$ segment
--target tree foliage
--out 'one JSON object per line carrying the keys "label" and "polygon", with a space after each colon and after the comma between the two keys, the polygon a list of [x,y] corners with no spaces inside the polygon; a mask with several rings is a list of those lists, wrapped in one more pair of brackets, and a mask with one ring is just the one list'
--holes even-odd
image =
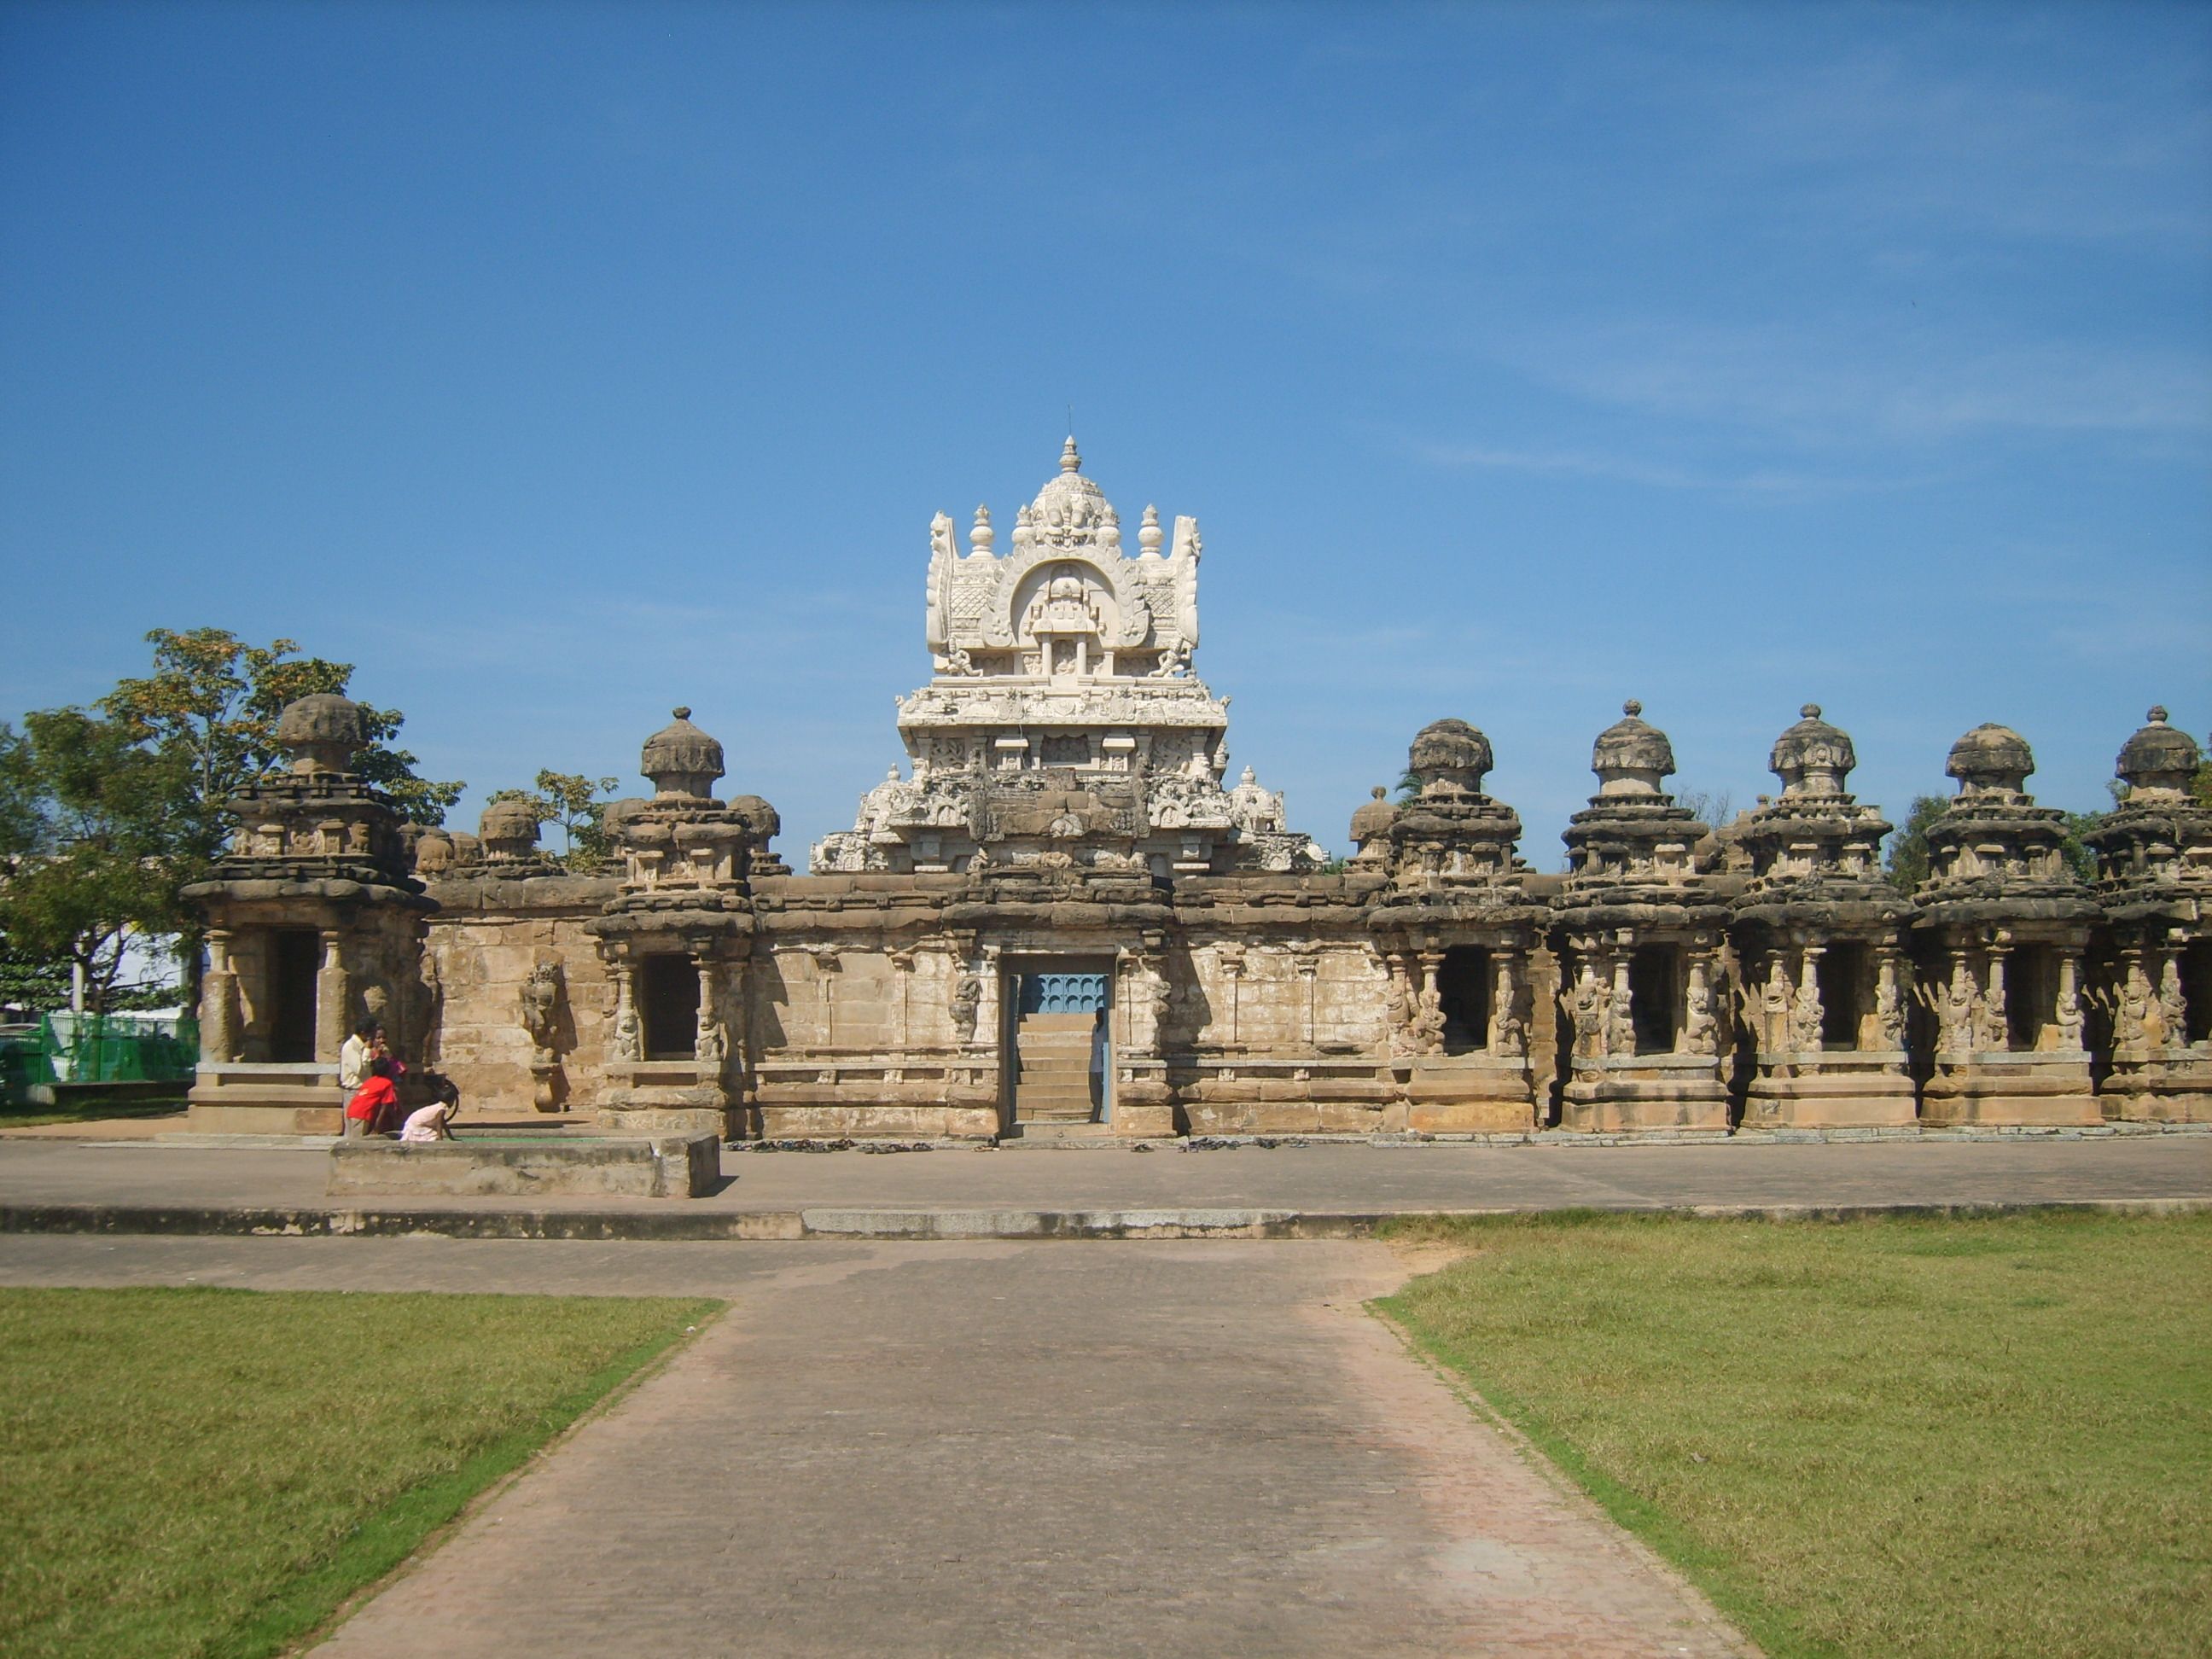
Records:
{"label": "tree foliage", "polygon": [[[209,876],[228,839],[227,800],[283,765],[287,754],[275,735],[283,708],[302,696],[346,690],[354,666],[299,654],[293,640],[251,646],[223,629],[152,631],[152,672],[123,680],[90,710],[68,708],[26,715],[21,733],[0,725],[0,976],[52,1006],[51,988],[73,963],[86,972],[88,1007],[105,1006],[131,933],[180,935],[188,999],[197,991],[199,922],[178,891]],[[414,756],[390,743],[404,718],[397,710],[363,708],[369,743],[354,765],[413,822],[438,823],[464,785],[418,777]]]}
{"label": "tree foliage", "polygon": [[[181,633],[157,629],[145,636],[154,648],[154,672],[144,678],[123,679],[98,707],[158,750],[181,757],[189,769],[203,857],[212,860],[223,841],[222,803],[235,792],[281,768],[287,756],[275,732],[283,707],[307,695],[346,692],[355,665],[297,656],[298,642],[281,638],[264,647],[251,646],[223,629],[203,628]],[[425,825],[440,824],[465,787],[461,782],[425,780],[415,774],[416,756],[389,744],[404,721],[400,711],[362,706],[370,744],[353,762],[366,781],[392,797],[404,818]]]}
{"label": "tree foliage", "polygon": [[561,829],[564,839],[560,860],[568,868],[583,874],[596,871],[604,864],[610,849],[603,817],[621,780],[614,775],[597,778],[542,769],[536,775],[533,790],[502,789],[491,795],[490,801],[518,801],[530,808],[540,826],[550,823]]}
{"label": "tree foliage", "polygon": [[[1903,824],[1891,836],[1886,868],[1889,881],[1909,896],[1927,878],[1930,866],[1928,831],[1948,807],[1952,798],[1926,795],[1915,797]],[[2071,872],[2084,882],[2094,879],[2095,857],[2083,837],[2101,821],[2101,813],[2063,812],[2060,852]]]}
{"label": "tree foliage", "polygon": [[1914,797],[1904,823],[1892,834],[1887,860],[1887,877],[1903,893],[1910,895],[1928,878],[1930,866],[1928,830],[1948,807],[1948,798],[1931,794]]}
{"label": "tree foliage", "polygon": [[185,793],[181,757],[140,744],[127,726],[72,707],[27,715],[22,734],[0,730],[0,830],[6,837],[7,864],[0,888],[0,937],[22,988],[52,1006],[55,988],[72,968],[82,974],[88,1011],[106,1011],[131,937],[180,932],[187,921],[177,891],[187,874],[180,821]]}

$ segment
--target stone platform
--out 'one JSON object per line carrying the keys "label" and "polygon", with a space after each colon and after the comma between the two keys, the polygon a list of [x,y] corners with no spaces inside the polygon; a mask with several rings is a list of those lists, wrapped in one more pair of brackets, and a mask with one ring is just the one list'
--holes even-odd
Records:
{"label": "stone platform", "polygon": [[330,1148],[326,1190],[329,1196],[576,1196],[698,1198],[711,1194],[720,1184],[720,1141],[714,1134],[699,1133],[649,1138],[596,1138],[573,1136],[473,1136],[441,1142],[411,1143],[380,1139],[340,1140]]}

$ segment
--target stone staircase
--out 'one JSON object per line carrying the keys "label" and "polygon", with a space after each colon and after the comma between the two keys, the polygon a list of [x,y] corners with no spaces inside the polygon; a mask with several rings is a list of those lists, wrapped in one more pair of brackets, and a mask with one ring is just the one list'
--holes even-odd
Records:
{"label": "stone staircase", "polygon": [[1090,1013],[1031,1013],[1022,1016],[1017,1031],[1017,1072],[1013,1115],[1017,1125],[1079,1124],[1090,1122],[1097,1114],[1091,1090],[1090,1067],[1096,1017]]}

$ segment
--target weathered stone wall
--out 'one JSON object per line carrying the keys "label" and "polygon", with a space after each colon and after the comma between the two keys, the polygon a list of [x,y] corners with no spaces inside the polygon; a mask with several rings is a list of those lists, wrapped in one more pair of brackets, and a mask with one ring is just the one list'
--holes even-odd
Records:
{"label": "weathered stone wall", "polygon": [[[608,973],[586,924],[613,894],[611,880],[548,876],[522,881],[465,873],[433,884],[430,894],[441,906],[428,924],[424,949],[430,967],[424,985],[437,1003],[437,1023],[422,1057],[455,1080],[468,1107],[526,1111],[549,1096],[554,1108],[589,1109],[604,1089],[613,995]],[[561,970],[550,1026],[552,1066],[533,1069],[539,1051],[524,1019],[523,989],[538,963],[556,962]]]}

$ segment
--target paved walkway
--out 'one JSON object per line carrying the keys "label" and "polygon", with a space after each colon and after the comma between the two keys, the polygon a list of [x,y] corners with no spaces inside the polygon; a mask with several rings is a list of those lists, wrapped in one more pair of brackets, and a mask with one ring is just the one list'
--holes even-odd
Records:
{"label": "paved walkway", "polygon": [[[1294,1146],[1155,1152],[943,1150],[923,1152],[724,1152],[725,1187],[708,1199],[504,1198],[343,1200],[348,1208],[762,1215],[814,1208],[1011,1211],[1244,1206],[1310,1212],[1371,1213],[1501,1208],[2007,1203],[2091,1200],[2212,1199],[2212,1134],[2165,1134],[2110,1139],[1624,1146],[1422,1145]],[[324,1152],[0,1139],[0,1205],[325,1206]]]}
{"label": "paved walkway", "polygon": [[362,1608],[321,1652],[343,1659],[450,1656],[937,1655],[1722,1655],[1747,1651],[1693,1592],[1474,1413],[1358,1304],[1402,1280],[1401,1261],[1376,1243],[599,1244],[413,1240],[82,1237],[12,1237],[0,1254],[0,1281],[698,1292],[729,1297],[732,1310],[659,1375],[571,1438]]}

